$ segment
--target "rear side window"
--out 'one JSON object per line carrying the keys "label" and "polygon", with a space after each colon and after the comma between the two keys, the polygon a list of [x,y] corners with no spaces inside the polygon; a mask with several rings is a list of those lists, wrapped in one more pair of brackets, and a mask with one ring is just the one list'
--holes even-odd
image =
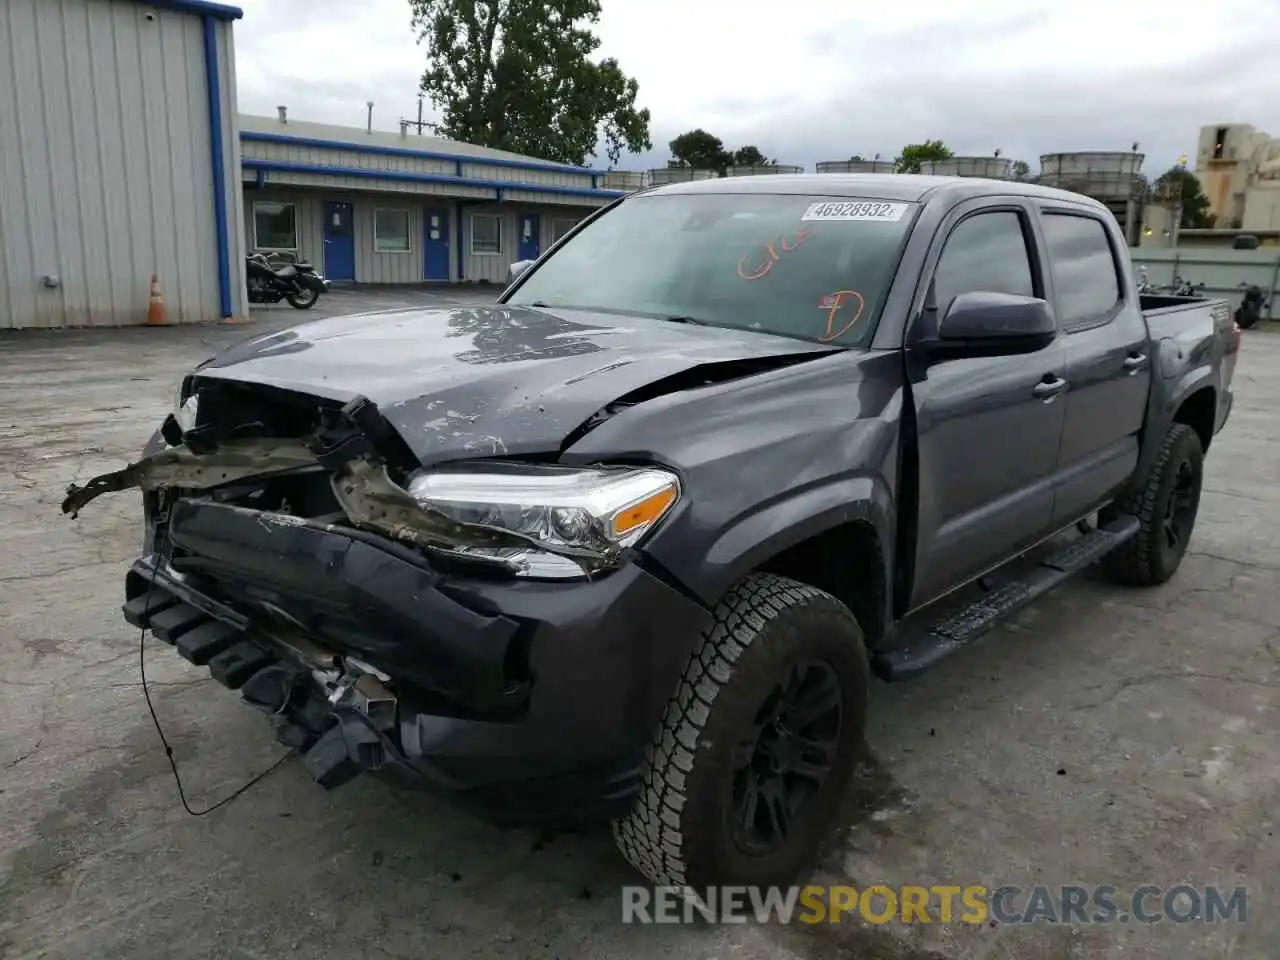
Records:
{"label": "rear side window", "polygon": [[935,301],[940,314],[944,314],[957,294],[969,292],[996,292],[1035,297],[1032,267],[1020,216],[1010,210],[976,214],[962,220],[948,236],[934,278]]}
{"label": "rear side window", "polygon": [[1084,327],[1107,321],[1122,298],[1115,257],[1104,223],[1093,217],[1067,214],[1047,213],[1042,219],[1060,323],[1067,330]]}

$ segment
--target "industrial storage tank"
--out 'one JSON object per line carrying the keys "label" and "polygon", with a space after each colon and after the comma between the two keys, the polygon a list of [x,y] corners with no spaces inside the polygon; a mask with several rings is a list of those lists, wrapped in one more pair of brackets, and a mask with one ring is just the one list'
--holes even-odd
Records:
{"label": "industrial storage tank", "polygon": [[988,178],[993,179],[1009,179],[1011,175],[1012,159],[995,156],[956,156],[947,159],[928,161],[921,161],[919,173],[929,175]]}
{"label": "industrial storage tank", "polygon": [[1074,191],[1104,202],[1111,199],[1122,201],[1142,194],[1146,184],[1141,172],[1144,154],[1132,151],[1124,152],[1086,151],[1081,152],[1049,154],[1040,156],[1040,182],[1045,185]]}
{"label": "industrial storage tank", "polygon": [[719,176],[715,170],[679,166],[652,169],[647,172],[650,183],[656,186],[665,184],[713,179]]}
{"label": "industrial storage tank", "polygon": [[762,164],[746,166],[731,166],[725,169],[724,177],[732,177],[777,174],[800,174],[805,172],[802,166],[782,164]]}
{"label": "industrial storage tank", "polygon": [[1071,191],[1089,197],[1106,205],[1116,217],[1130,246],[1138,246],[1147,200],[1148,184],[1141,171],[1144,155],[1135,150],[1126,152],[1090,151],[1041,155],[1039,182],[1043,185]]}
{"label": "industrial storage tank", "polygon": [[894,173],[895,163],[891,160],[881,160],[877,159],[869,160],[851,159],[836,161],[824,161],[816,163],[816,172],[820,174],[855,173]]}

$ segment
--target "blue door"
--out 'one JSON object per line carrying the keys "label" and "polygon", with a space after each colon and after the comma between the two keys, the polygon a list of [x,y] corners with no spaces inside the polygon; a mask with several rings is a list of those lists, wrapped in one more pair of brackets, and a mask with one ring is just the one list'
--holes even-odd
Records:
{"label": "blue door", "polygon": [[520,214],[518,218],[518,238],[517,261],[536,260],[540,254],[539,229],[539,216],[535,214]]}
{"label": "blue door", "polygon": [[351,203],[330,201],[324,204],[324,256],[323,271],[326,278],[338,282],[355,280],[355,253],[353,223],[353,207]]}
{"label": "blue door", "polygon": [[445,208],[426,208],[423,213],[424,223],[424,269],[423,278],[427,281],[449,281],[451,264],[449,235],[448,212]]}

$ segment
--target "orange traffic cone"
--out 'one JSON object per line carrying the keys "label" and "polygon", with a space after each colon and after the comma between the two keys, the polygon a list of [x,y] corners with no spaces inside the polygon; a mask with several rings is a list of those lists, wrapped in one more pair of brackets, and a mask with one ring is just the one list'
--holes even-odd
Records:
{"label": "orange traffic cone", "polygon": [[157,275],[153,274],[151,278],[150,291],[150,301],[146,321],[147,325],[163,325],[167,324],[165,304]]}

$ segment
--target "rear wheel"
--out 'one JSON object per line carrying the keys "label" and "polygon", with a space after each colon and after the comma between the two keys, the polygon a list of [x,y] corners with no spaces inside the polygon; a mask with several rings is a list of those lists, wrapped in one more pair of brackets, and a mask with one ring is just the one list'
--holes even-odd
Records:
{"label": "rear wheel", "polygon": [[1203,451],[1198,434],[1187,424],[1174,423],[1168,431],[1144,487],[1116,505],[1113,511],[1135,515],[1141,523],[1138,534],[1104,559],[1104,567],[1118,581],[1134,585],[1157,585],[1170,579],[1177,570],[1186,551],[1198,513],[1203,473]]}
{"label": "rear wheel", "polygon": [[286,299],[294,308],[302,310],[309,309],[318,302],[319,294],[314,288],[304,287],[300,291],[287,295]]}
{"label": "rear wheel", "polygon": [[869,670],[862,634],[849,608],[824,591],[778,576],[756,573],[739,582],[715,608],[715,620],[695,650],[647,754],[642,791],[634,808],[614,825],[615,840],[626,859],[654,884],[702,889],[714,885],[785,885],[810,864],[837,811],[863,738]]}

